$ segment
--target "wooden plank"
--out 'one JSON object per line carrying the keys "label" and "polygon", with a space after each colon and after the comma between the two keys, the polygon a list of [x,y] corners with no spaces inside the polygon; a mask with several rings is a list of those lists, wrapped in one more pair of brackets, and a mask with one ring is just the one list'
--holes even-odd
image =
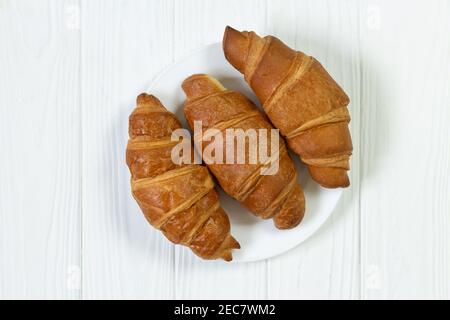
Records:
{"label": "wooden plank", "polygon": [[450,243],[449,239],[450,223],[449,215],[450,209],[450,107],[450,47],[449,43],[450,21],[450,6],[448,1],[366,1],[361,7],[361,34],[363,63],[362,74],[362,98],[361,165],[362,174],[361,195],[362,233],[362,287],[363,299],[450,298]]}
{"label": "wooden plank", "polygon": [[[322,228],[306,242],[285,254],[270,260],[268,264],[268,297],[274,299],[353,299],[359,297],[359,185],[360,137],[359,131],[360,121],[360,74],[361,70],[359,48],[359,26],[357,1],[338,2],[334,1],[271,1],[269,19],[273,33],[289,45],[317,58],[344,89],[351,99],[350,110],[352,120],[350,126],[354,148],[350,170],[351,187],[345,190],[341,199],[332,216]],[[306,214],[315,214],[308,210]]]}
{"label": "wooden plank", "polygon": [[82,1],[82,8],[82,100],[83,138],[83,299],[104,298],[172,298],[174,273],[173,246],[147,223],[131,195],[128,170],[125,163],[125,151],[128,134],[128,116],[134,107],[136,96],[147,88],[154,74],[172,59],[172,46],[173,6],[171,1],[136,1],[132,3],[120,1]]}
{"label": "wooden plank", "polygon": [[0,38],[2,42],[0,49],[0,145],[2,150],[0,160],[0,248],[0,299],[70,299],[80,297],[80,199],[80,163],[79,46],[78,1],[0,1]]}

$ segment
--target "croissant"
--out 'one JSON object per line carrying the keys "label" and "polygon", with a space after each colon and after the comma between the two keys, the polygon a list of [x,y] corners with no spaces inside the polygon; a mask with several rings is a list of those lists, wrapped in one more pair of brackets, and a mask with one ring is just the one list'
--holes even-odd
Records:
{"label": "croissant", "polygon": [[228,26],[225,31],[223,41],[223,48],[226,59],[239,71],[244,75],[245,79],[260,100],[266,113],[273,124],[287,140],[289,146],[301,159],[306,164],[313,179],[323,186],[332,188],[349,186],[349,179],[347,173],[349,169],[349,159],[352,152],[352,144],[348,126],[350,119],[348,110],[349,98],[316,59],[301,52],[291,49],[277,38],[272,36],[262,38],[255,33],[246,31],[240,32]]}
{"label": "croissant", "polygon": [[195,254],[205,259],[216,259],[221,258],[227,261],[233,260],[231,250],[240,248],[239,244],[230,234],[230,224],[228,216],[220,206],[218,195],[214,188],[214,183],[206,167],[196,164],[177,164],[172,161],[171,154],[172,148],[179,142],[171,140],[172,131],[182,127],[175,115],[167,111],[158,99],[152,95],[142,94],[137,97],[137,106],[129,117],[129,139],[126,152],[126,161],[131,173],[131,183],[132,193],[150,224],[161,231],[171,241],[176,244],[181,244],[190,248]]}
{"label": "croissant", "polygon": [[[268,163],[263,161],[256,161],[252,163],[248,161],[250,140],[246,139],[241,146],[246,154],[246,161],[241,163],[231,163],[223,161],[223,163],[206,163],[224,191],[243,204],[256,215],[264,219],[272,218],[276,227],[280,229],[289,229],[298,225],[304,216],[305,204],[303,192],[297,181],[297,174],[294,164],[287,151],[285,144],[277,131],[275,139],[279,139],[279,148],[270,155],[275,155],[278,160],[278,171],[274,174],[261,175],[261,171],[268,167]],[[215,79],[207,75],[200,74],[189,77],[182,83],[182,87],[187,96],[187,100],[184,107],[184,113],[190,127],[194,127],[194,121],[201,121],[202,129],[205,133],[202,140],[207,133],[209,129],[215,129],[222,134],[229,128],[240,129],[244,132],[248,129],[265,129],[269,131],[273,128],[265,116],[246,97],[239,93],[227,90]],[[236,142],[231,147],[224,138],[222,146],[225,156],[231,151],[237,153]],[[214,139],[204,140],[200,146],[205,161],[204,151]]]}

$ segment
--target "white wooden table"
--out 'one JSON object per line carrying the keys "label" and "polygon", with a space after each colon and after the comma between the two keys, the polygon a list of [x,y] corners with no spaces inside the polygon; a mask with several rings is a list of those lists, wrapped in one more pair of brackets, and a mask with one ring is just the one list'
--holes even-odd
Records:
{"label": "white wooden table", "polygon": [[[423,1],[354,0],[342,1],[255,0],[199,1],[39,0],[0,0],[0,298],[60,298],[67,299],[120,298],[303,298],[371,299],[376,298],[450,298],[450,1],[441,0]],[[127,178],[124,157],[128,116],[137,94],[146,89],[156,73],[167,64],[206,44],[219,41],[227,24],[237,28],[277,35],[289,44],[318,58],[350,95],[354,149],[351,165],[351,184],[325,226],[309,240],[284,255],[261,262],[242,264],[203,262],[158,237],[136,210],[127,190],[119,188]]]}

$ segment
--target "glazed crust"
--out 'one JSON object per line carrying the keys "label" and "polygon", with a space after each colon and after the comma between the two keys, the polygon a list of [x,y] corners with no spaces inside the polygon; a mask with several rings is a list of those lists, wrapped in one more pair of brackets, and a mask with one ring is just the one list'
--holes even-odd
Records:
{"label": "glazed crust", "polygon": [[317,60],[298,51],[292,50],[277,38],[270,36],[262,38],[253,32],[240,32],[228,26],[225,31],[223,42],[223,48],[226,59],[237,69],[241,72],[261,102],[268,117],[275,126],[287,140],[289,146],[301,159],[306,164],[313,179],[325,187],[333,188],[340,187],[347,187],[349,183],[347,172],[349,168],[349,159],[352,152],[352,144],[348,125],[350,117],[347,107],[349,103],[349,98],[341,88],[331,77]]}
{"label": "glazed crust", "polygon": [[[277,228],[282,229],[289,229],[298,225],[303,218],[305,209],[304,195],[297,181],[297,175],[294,164],[287,151],[284,141],[276,131],[279,147],[273,156],[278,156],[279,162],[278,171],[272,175],[262,175],[261,170],[270,167],[270,163],[261,161],[249,162],[250,150],[250,139],[246,139],[245,143],[241,147],[245,148],[245,162],[241,164],[237,163],[226,163],[226,156],[231,150],[237,155],[237,141],[233,142],[234,150],[227,143],[226,138],[222,138],[223,158],[221,164],[208,162],[206,151],[201,153],[208,167],[226,193],[239,201],[256,215],[264,219],[272,218]],[[222,137],[226,137],[226,128],[241,129],[245,132],[248,129],[266,129],[270,135],[273,127],[263,113],[258,110],[253,103],[240,93],[227,90],[216,80],[208,75],[198,74],[188,78],[183,82],[182,87],[188,97],[183,111],[190,127],[194,129],[194,121],[202,121],[203,141],[207,134],[207,129],[218,129]],[[203,152],[216,138],[212,138],[208,141],[204,141],[201,146]],[[271,150],[270,138],[269,136],[267,151]]]}
{"label": "glazed crust", "polygon": [[140,94],[137,99],[137,106],[129,118],[129,138],[126,154],[126,161],[131,173],[131,186],[133,195],[143,212],[146,218],[152,226],[162,231],[167,238],[174,243],[187,246],[196,254],[204,259],[223,259],[227,261],[233,260],[231,250],[239,248],[239,243],[230,235],[230,225],[228,217],[220,206],[218,195],[214,188],[214,183],[206,167],[194,164],[176,164],[172,161],[171,154],[172,149],[178,142],[171,141],[172,131],[182,127],[173,113],[168,112],[156,97],[146,94]]}

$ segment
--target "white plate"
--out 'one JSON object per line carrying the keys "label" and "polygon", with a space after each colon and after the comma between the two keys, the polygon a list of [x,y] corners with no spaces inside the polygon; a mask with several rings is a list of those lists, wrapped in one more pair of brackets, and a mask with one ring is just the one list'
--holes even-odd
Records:
{"label": "white plate", "polygon": [[[342,193],[342,189],[326,189],[321,187],[310,178],[306,169],[299,161],[297,157],[291,154],[295,160],[299,175],[298,179],[304,191],[306,200],[306,212],[302,223],[297,227],[291,230],[279,230],[274,227],[272,220],[262,220],[256,217],[236,201],[227,195],[219,188],[221,204],[230,217],[232,234],[241,243],[241,250],[233,250],[233,262],[245,262],[261,260],[276,256],[293,248],[311,236],[326,220],[331,214]],[[218,79],[225,87],[242,92],[255,102],[257,100],[244,80],[241,74],[237,71],[225,60],[220,42],[205,47],[171,65],[155,78],[148,91],[160,99],[167,109],[175,113],[187,129],[187,125],[182,110],[185,96],[180,86],[183,80],[194,73],[207,73]]]}

